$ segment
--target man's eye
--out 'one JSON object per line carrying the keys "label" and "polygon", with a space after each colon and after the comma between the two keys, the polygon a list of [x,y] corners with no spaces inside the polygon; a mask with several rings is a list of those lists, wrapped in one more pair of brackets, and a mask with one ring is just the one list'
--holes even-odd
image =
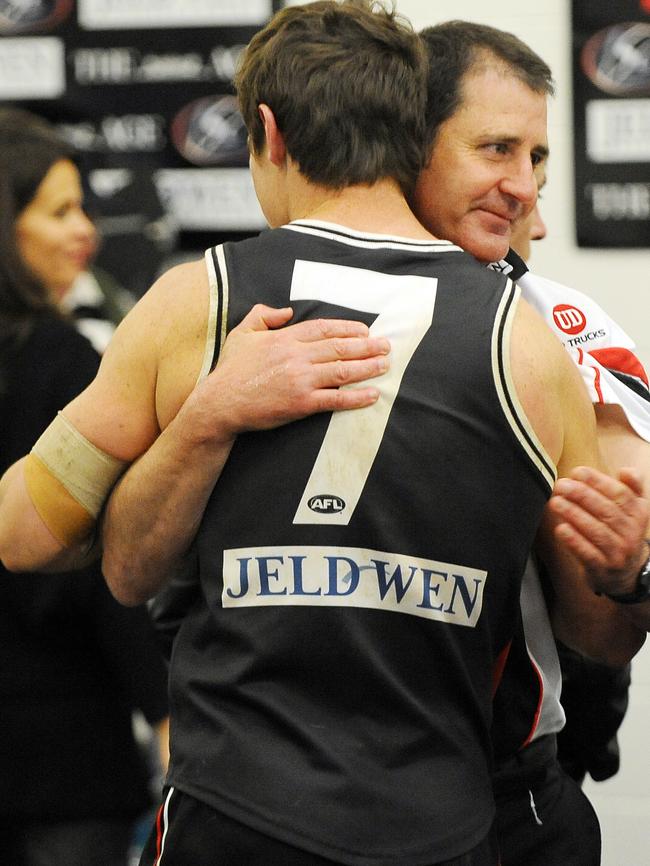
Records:
{"label": "man's eye", "polygon": [[494,143],[487,144],[486,148],[492,152],[498,154],[504,154],[508,152],[508,148],[507,144],[500,142],[492,142]]}

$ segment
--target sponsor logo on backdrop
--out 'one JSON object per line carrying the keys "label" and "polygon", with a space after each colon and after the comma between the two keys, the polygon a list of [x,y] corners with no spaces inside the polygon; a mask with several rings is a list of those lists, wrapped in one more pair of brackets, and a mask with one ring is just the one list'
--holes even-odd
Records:
{"label": "sponsor logo on backdrop", "polygon": [[263,25],[272,14],[272,0],[204,0],[139,0],[78,0],[78,16],[80,26],[88,30],[157,28],[162,29],[185,27]]}
{"label": "sponsor logo on backdrop", "polygon": [[596,183],[590,184],[586,187],[585,194],[590,201],[593,216],[600,221],[610,220],[623,221],[650,221],[650,183],[633,183]]}
{"label": "sponsor logo on backdrop", "polygon": [[650,99],[627,99],[598,99],[588,101],[586,105],[586,142],[589,158],[595,163],[622,162],[626,163],[641,162],[650,162]]}
{"label": "sponsor logo on backdrop", "polygon": [[231,82],[244,45],[216,45],[205,56],[197,51],[169,53],[143,52],[134,47],[80,48],[72,52],[72,65],[76,82],[83,86],[93,85],[173,82],[216,81]]}
{"label": "sponsor logo on backdrop", "polygon": [[65,89],[65,59],[63,42],[57,37],[11,37],[0,40],[0,99],[12,100],[29,99],[55,99],[61,96]]}
{"label": "sponsor logo on backdrop", "polygon": [[180,168],[175,169],[161,169],[155,172],[155,181],[159,195],[167,210],[175,219],[180,229],[195,231],[255,231],[267,225],[255,193],[248,168]]}
{"label": "sponsor logo on backdrop", "polygon": [[248,165],[247,132],[241,115],[238,109],[236,97],[229,96],[211,97],[194,100],[179,111],[172,121],[170,129],[171,139],[178,152],[191,164],[201,166],[230,165]]}
{"label": "sponsor logo on backdrop", "polygon": [[0,33],[33,32],[40,32],[51,29],[67,18],[73,6],[72,0],[0,0]]}
{"label": "sponsor logo on backdrop", "polygon": [[597,32],[585,44],[581,53],[581,64],[583,71],[596,87],[609,94],[625,96],[636,95],[650,95],[650,22],[630,22],[612,25]]}
{"label": "sponsor logo on backdrop", "polygon": [[166,143],[165,131],[165,118],[159,115],[145,114],[127,114],[119,116],[108,115],[96,122],[83,122],[75,124],[60,124],[59,128],[63,135],[79,150],[84,152],[121,153],[160,152]]}

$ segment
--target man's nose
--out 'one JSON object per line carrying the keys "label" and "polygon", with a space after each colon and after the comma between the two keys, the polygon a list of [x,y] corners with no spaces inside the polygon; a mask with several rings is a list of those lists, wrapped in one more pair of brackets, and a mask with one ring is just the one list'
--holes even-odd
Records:
{"label": "man's nose", "polygon": [[509,165],[509,169],[503,179],[501,186],[502,192],[514,198],[526,209],[532,208],[537,200],[538,186],[530,156],[512,161]]}

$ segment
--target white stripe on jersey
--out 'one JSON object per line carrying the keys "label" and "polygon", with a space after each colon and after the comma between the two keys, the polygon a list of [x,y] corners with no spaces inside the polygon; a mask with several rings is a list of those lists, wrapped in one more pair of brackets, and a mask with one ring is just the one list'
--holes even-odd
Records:
{"label": "white stripe on jersey", "polygon": [[229,306],[229,280],[228,269],[226,265],[225,255],[223,245],[219,245],[215,251],[218,261],[222,281],[221,290],[221,329],[219,337],[219,352],[220,354],[227,336],[227,325]]}
{"label": "white stripe on jersey", "polygon": [[[229,293],[228,272],[225,261],[223,245],[213,248],[209,248],[205,253],[205,261],[207,270],[209,286],[209,308],[206,340],[202,364],[197,380],[197,384],[209,374],[215,357],[216,333],[219,313],[221,309],[221,327],[219,335],[219,353],[222,349],[227,335],[227,322]],[[217,257],[221,282],[221,289],[214,264],[213,253]]]}
{"label": "white stripe on jersey", "polygon": [[308,222],[295,222],[282,226],[281,228],[325,238],[355,247],[373,249],[400,249],[419,252],[461,252],[462,250],[448,241],[432,240],[421,240],[402,237],[369,233],[351,230],[344,226],[323,221],[310,221]]}
{"label": "white stripe on jersey", "polygon": [[212,250],[208,249],[205,253],[205,260],[208,277],[209,287],[209,308],[206,340],[201,368],[197,380],[197,384],[205,378],[210,371],[214,355],[216,336],[216,328],[219,306],[219,294],[218,281],[212,256]]}
{"label": "white stripe on jersey", "polygon": [[529,420],[519,400],[515,387],[510,364],[510,344],[512,327],[521,291],[508,280],[495,320],[492,337],[492,368],[495,385],[500,403],[505,416],[521,445],[550,488],[554,485],[557,475],[555,464],[540,441]]}

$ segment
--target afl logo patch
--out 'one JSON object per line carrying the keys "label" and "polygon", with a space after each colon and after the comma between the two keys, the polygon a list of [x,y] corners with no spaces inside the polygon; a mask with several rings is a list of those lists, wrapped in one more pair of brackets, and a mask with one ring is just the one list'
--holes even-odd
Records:
{"label": "afl logo patch", "polygon": [[565,304],[559,304],[554,307],[553,312],[553,316],[556,326],[566,334],[574,335],[583,330],[586,325],[586,318],[582,312],[577,308],[573,306]]}
{"label": "afl logo patch", "polygon": [[628,22],[610,26],[594,34],[585,44],[581,53],[581,64],[583,71],[593,84],[605,93],[622,96],[641,95],[650,94],[650,23],[642,22]]}
{"label": "afl logo patch", "polygon": [[18,3],[13,0],[0,0],[0,33],[21,32],[35,32],[47,30],[56,26],[68,16],[72,8],[72,0],[22,0]]}
{"label": "afl logo patch", "polygon": [[342,498],[332,495],[326,495],[324,494],[311,497],[308,502],[309,509],[315,512],[323,514],[333,514],[340,513],[346,507],[346,503]]}

